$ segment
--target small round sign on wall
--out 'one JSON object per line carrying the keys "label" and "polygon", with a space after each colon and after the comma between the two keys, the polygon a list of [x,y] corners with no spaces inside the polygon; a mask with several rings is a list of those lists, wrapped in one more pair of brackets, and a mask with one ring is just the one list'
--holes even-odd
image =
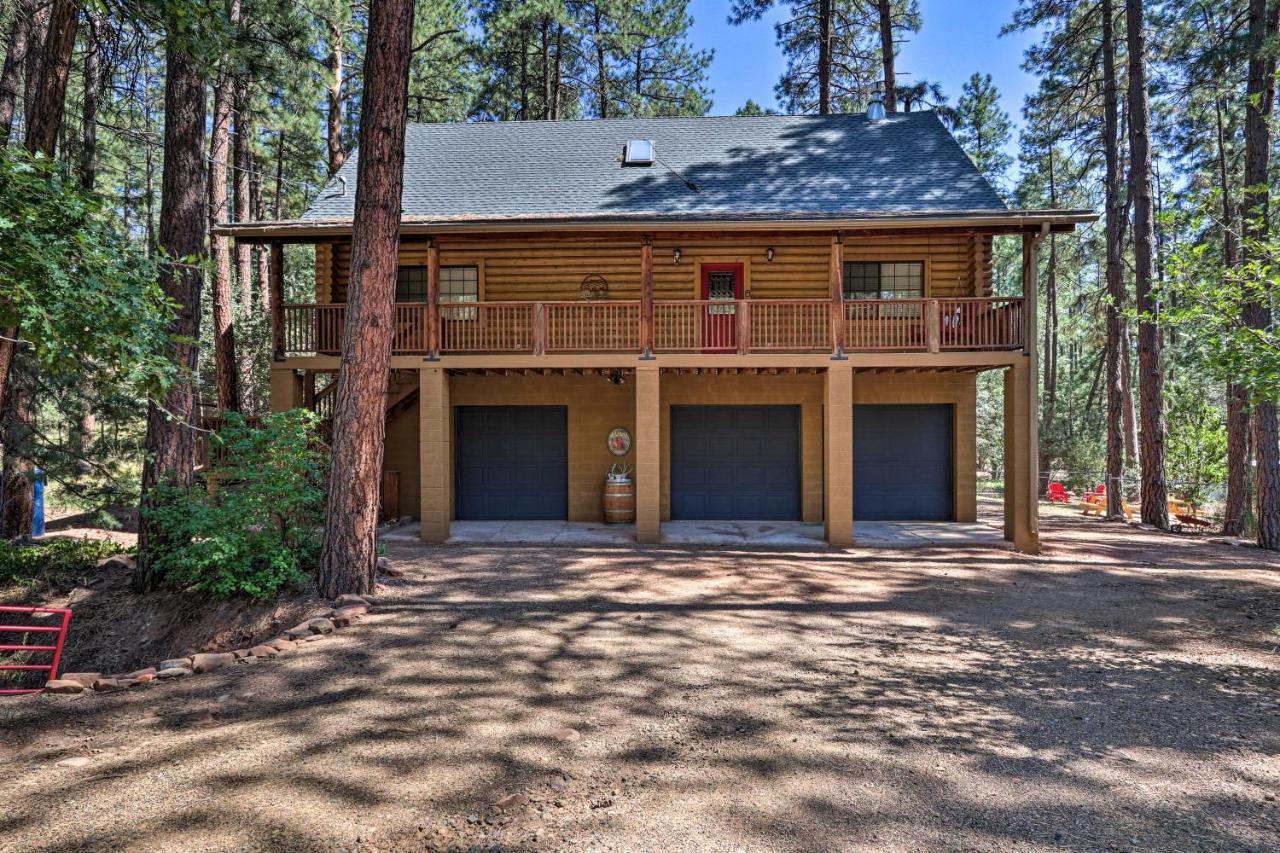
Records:
{"label": "small round sign on wall", "polygon": [[607,441],[610,452],[616,456],[625,456],[630,452],[632,445],[632,437],[629,431],[624,427],[619,426],[614,428],[609,432]]}

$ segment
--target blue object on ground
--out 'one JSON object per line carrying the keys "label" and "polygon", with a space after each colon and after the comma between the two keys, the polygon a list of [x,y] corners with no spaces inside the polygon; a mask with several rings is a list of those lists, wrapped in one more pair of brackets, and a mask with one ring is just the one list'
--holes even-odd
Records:
{"label": "blue object on ground", "polygon": [[34,490],[34,507],[32,529],[32,536],[43,536],[45,532],[44,505],[44,471],[38,467],[35,471]]}

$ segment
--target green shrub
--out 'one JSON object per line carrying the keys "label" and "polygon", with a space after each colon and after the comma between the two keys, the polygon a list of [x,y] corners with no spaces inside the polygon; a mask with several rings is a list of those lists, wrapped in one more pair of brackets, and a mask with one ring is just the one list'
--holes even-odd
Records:
{"label": "green shrub", "polygon": [[158,533],[152,564],[168,581],[221,598],[240,595],[269,599],[290,583],[303,581],[316,565],[324,509],[327,457],[314,446],[315,414],[301,409],[266,416],[258,427],[247,425],[243,418],[233,414],[212,439],[218,461],[206,476],[212,478],[213,489],[158,488],[146,512]]}
{"label": "green shrub", "polygon": [[101,559],[131,550],[119,544],[102,540],[61,538],[35,545],[19,546],[0,540],[0,583],[17,581],[26,582],[66,575],[84,575],[93,571]]}

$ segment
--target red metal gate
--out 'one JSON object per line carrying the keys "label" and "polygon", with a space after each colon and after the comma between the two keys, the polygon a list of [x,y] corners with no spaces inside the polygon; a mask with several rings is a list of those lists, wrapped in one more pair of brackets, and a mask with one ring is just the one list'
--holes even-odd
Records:
{"label": "red metal gate", "polygon": [[[33,617],[51,615],[60,617],[56,624],[46,625],[23,624],[13,625],[0,623],[0,634],[22,634],[31,633],[56,635],[51,643],[29,644],[0,643],[0,652],[29,652],[52,653],[51,661],[46,664],[0,664],[0,671],[15,671],[46,672],[46,680],[56,679],[65,640],[71,616],[71,610],[66,608],[0,606],[0,614],[14,614]],[[40,692],[42,688],[0,688],[0,695],[22,694]]]}

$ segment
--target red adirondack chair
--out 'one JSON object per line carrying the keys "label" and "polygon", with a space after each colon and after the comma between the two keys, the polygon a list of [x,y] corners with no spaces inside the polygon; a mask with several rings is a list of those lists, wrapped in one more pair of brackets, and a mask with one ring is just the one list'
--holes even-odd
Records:
{"label": "red adirondack chair", "polygon": [[1047,489],[1047,499],[1052,503],[1070,503],[1074,498],[1073,493],[1069,491],[1060,483],[1055,481],[1048,484]]}

